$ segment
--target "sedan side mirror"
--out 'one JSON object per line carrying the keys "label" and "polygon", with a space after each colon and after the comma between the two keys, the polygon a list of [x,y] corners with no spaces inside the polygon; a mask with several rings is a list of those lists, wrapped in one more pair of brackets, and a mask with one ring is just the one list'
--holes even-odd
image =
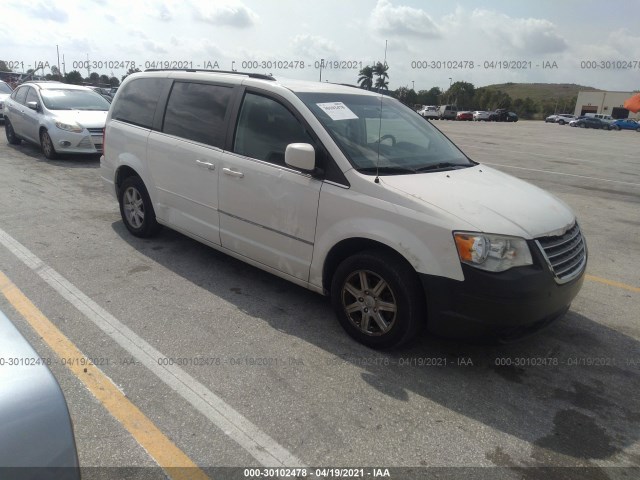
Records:
{"label": "sedan side mirror", "polygon": [[38,111],[40,110],[39,105],[38,103],[34,101],[27,102],[27,107],[33,110]]}
{"label": "sedan side mirror", "polygon": [[304,171],[311,172],[315,169],[315,151],[312,145],[305,143],[293,143],[288,145],[287,145],[285,153],[285,163],[290,166]]}

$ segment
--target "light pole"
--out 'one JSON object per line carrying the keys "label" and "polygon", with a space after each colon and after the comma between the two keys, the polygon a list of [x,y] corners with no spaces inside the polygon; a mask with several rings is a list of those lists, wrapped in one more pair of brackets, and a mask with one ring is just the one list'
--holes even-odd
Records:
{"label": "light pole", "polygon": [[412,90],[415,91],[415,83],[412,79]]}
{"label": "light pole", "polygon": [[449,77],[450,83],[450,87],[447,93],[449,94],[447,96],[448,100],[446,101],[450,102],[450,91],[452,83],[452,79],[453,78]]}
{"label": "light pole", "polygon": [[321,59],[320,62],[320,76],[319,80],[321,83],[322,79],[322,68],[324,63],[324,59]]}

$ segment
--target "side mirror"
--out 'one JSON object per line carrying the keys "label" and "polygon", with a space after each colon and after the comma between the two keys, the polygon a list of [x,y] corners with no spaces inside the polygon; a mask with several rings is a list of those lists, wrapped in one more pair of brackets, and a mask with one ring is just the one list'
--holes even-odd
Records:
{"label": "side mirror", "polygon": [[305,143],[293,143],[288,145],[287,145],[285,153],[285,163],[290,166],[304,171],[311,172],[315,169],[315,151],[312,145]]}
{"label": "side mirror", "polygon": [[39,111],[39,107],[38,103],[34,101],[27,102],[27,107],[33,110],[38,111]]}

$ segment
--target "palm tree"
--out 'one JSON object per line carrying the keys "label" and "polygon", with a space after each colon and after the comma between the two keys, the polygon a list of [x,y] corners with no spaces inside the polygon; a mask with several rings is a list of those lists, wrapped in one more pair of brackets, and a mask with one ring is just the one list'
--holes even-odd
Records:
{"label": "palm tree", "polygon": [[389,79],[388,70],[389,66],[385,63],[377,62],[373,67],[373,73],[378,77],[375,83],[375,87],[380,90],[388,90],[388,77]]}
{"label": "palm tree", "polygon": [[378,77],[375,82],[375,85],[376,89],[381,90],[388,90],[388,84],[389,82],[383,77]]}
{"label": "palm tree", "polygon": [[358,82],[361,88],[371,90],[373,83],[373,67],[367,66],[360,70],[359,75]]}

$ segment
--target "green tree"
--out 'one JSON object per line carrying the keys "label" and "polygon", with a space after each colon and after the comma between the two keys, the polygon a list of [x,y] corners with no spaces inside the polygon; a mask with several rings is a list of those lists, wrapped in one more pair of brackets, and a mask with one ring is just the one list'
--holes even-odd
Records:
{"label": "green tree", "polygon": [[83,78],[81,74],[76,70],[72,70],[74,71],[68,72],[65,76],[65,81],[66,83],[75,84],[82,84],[83,80]]}
{"label": "green tree", "polygon": [[2,60],[0,60],[0,71],[5,72],[12,72],[12,71],[8,66],[6,62]]}
{"label": "green tree", "polygon": [[127,72],[126,74],[121,77],[121,79],[123,82],[125,78],[131,74],[141,72],[141,70],[137,68],[130,68]]}
{"label": "green tree", "polygon": [[109,80],[109,85],[110,83],[111,87],[118,87],[120,84],[120,80],[118,80],[118,78],[114,76],[111,76]]}
{"label": "green tree", "polygon": [[373,83],[373,67],[367,66],[360,70],[359,74],[358,83],[362,89],[371,90]]}
{"label": "green tree", "polygon": [[393,92],[393,97],[397,99],[404,104],[412,108],[413,108],[417,101],[417,95],[415,91],[406,87],[400,87]]}
{"label": "green tree", "polygon": [[376,77],[375,86],[378,90],[388,90],[388,81],[389,77],[388,72],[389,67],[386,63],[377,62],[373,67],[373,72]]}
{"label": "green tree", "polygon": [[109,76],[102,74],[99,78],[99,82],[101,86],[106,85],[108,85],[110,82]]}
{"label": "green tree", "polygon": [[475,86],[467,82],[460,81],[453,83],[447,93],[448,102],[454,104],[458,105],[459,108],[469,108],[473,105],[475,92]]}
{"label": "green tree", "polygon": [[98,86],[100,79],[100,74],[97,73],[97,72],[93,72],[89,75],[88,80],[92,85],[97,86]]}

